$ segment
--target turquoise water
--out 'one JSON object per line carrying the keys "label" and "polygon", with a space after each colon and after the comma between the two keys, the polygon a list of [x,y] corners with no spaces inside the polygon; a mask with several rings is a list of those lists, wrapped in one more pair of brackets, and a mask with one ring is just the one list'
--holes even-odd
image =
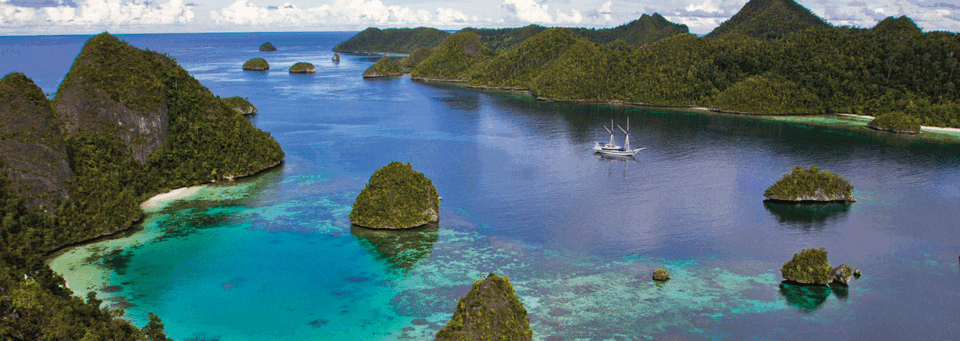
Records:
{"label": "turquoise water", "polygon": [[[778,121],[676,110],[541,103],[522,93],[473,91],[459,86],[412,82],[408,77],[367,81],[359,76],[376,58],[343,54],[341,64],[330,63],[331,47],[354,33],[334,33],[183,34],[122,36],[136,46],[168,53],[219,96],[246,96],[261,112],[252,122],[278,139],[288,156],[283,166],[247,180],[209,185],[183,198],[150,209],[141,231],[129,237],[79,247],[55,259],[51,265],[65,276],[79,296],[92,289],[111,306],[125,308],[125,318],[143,326],[148,312],[157,313],[174,339],[237,340],[286,339],[370,340],[429,339],[441,328],[472,281],[491,271],[508,276],[528,311],[537,340],[725,339],[944,339],[960,333],[956,310],[960,305],[960,146],[872,132],[842,119],[818,118]],[[388,233],[350,227],[349,207],[374,170],[394,160],[407,162],[433,180],[442,198],[440,224],[412,231]],[[765,204],[761,193],[793,166],[812,164],[845,175],[855,185],[856,204],[805,206]],[[67,69],[86,37],[1,37],[0,54],[52,93],[60,81],[51,70]],[[801,248],[823,246],[830,252],[830,261],[860,268],[865,274],[846,290],[782,285],[779,267]],[[590,152],[594,141],[608,138],[602,127],[612,118],[621,125],[630,117],[632,145],[648,147],[633,161],[599,159]],[[63,51],[69,58],[54,59],[49,69],[34,66],[14,54],[35,49]],[[266,57],[273,69],[265,73],[243,73],[239,65],[256,56]],[[314,62],[317,75],[289,75],[285,69],[297,61]],[[670,270],[673,279],[659,286],[649,279],[656,266]],[[255,49],[268,39],[281,51],[265,54]]]}

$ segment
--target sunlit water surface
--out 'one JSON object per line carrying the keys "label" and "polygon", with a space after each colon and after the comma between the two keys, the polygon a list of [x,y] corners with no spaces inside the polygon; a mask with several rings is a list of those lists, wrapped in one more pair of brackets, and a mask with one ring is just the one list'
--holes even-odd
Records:
{"label": "sunlit water surface", "polygon": [[[960,334],[960,228],[960,147],[871,132],[843,120],[814,118],[783,122],[671,110],[559,104],[535,101],[523,93],[473,91],[459,86],[412,82],[408,77],[366,81],[360,76],[377,58],[344,54],[341,63],[331,63],[332,46],[354,35],[350,33],[294,33],[131,35],[121,37],[136,46],[169,54],[218,96],[246,96],[261,112],[252,122],[278,139],[288,156],[282,166],[253,178],[206,186],[190,196],[149,209],[141,231],[128,237],[78,247],[51,261],[79,295],[91,289],[137,325],[146,325],[148,311],[159,315],[174,339],[235,340],[361,340],[430,339],[443,325],[472,281],[491,271],[508,276],[528,311],[536,340],[739,339],[946,339]],[[411,231],[383,232],[351,227],[348,218],[352,202],[374,170],[392,161],[407,162],[433,180],[443,198],[440,224]],[[1,72],[24,71],[48,93],[53,93],[87,37],[0,37]],[[813,164],[845,176],[855,185],[855,204],[808,206],[764,204],[762,191],[795,166]],[[847,262],[865,273],[846,290],[782,285],[779,268],[800,248],[825,247],[833,264]],[[629,116],[632,146],[645,146],[634,161],[600,159],[591,153],[592,142],[609,138],[601,127],[611,121],[624,126]],[[241,72],[241,63],[253,57],[265,57],[272,67],[268,73]],[[291,75],[285,70],[297,61],[311,62],[319,69],[316,75]],[[674,279],[658,286],[649,277],[657,266],[669,269]],[[256,47],[270,40],[280,51],[261,54]],[[829,124],[816,127],[797,125],[804,122]]]}

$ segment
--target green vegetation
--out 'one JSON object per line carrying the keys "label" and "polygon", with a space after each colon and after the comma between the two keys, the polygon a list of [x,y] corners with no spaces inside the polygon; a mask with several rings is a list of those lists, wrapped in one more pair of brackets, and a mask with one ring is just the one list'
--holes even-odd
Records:
{"label": "green vegetation", "polygon": [[826,28],[830,26],[827,22],[793,0],[751,0],[734,16],[717,27],[706,37],[711,38],[717,38],[730,36],[743,35],[756,38],[767,39],[779,38],[791,33],[813,28]]}
{"label": "green vegetation", "polygon": [[670,278],[669,272],[665,269],[658,267],[657,268],[653,273],[653,279],[658,281],[662,281],[669,280]]}
{"label": "green vegetation", "polygon": [[411,77],[422,79],[437,79],[457,81],[465,81],[474,70],[477,64],[493,56],[489,50],[480,44],[480,38],[476,33],[468,31],[462,31],[448,37],[429,57],[418,65],[412,72]]}
{"label": "green vegetation", "polygon": [[277,51],[277,48],[273,46],[270,42],[266,42],[260,46],[259,50],[263,52],[268,52]]}
{"label": "green vegetation", "polygon": [[420,226],[430,222],[438,222],[439,202],[439,197],[432,181],[419,172],[413,170],[410,164],[405,165],[399,162],[392,162],[373,173],[365,188],[358,195],[350,215],[350,219],[353,224],[364,227],[398,229]]}
{"label": "green vegetation", "polygon": [[[105,33],[89,39],[58,91],[56,107],[78,107],[83,103],[101,99],[113,101],[91,110],[108,110],[111,115],[141,115],[155,111],[164,103],[168,122],[167,131],[152,132],[166,135],[165,143],[145,160],[134,159],[129,143],[120,138],[123,129],[108,126],[101,130],[91,130],[88,126],[99,122],[70,122],[62,117],[56,121],[65,151],[61,159],[44,161],[68,163],[72,181],[64,185],[70,200],[56,202],[55,209],[42,213],[24,206],[25,199],[12,190],[6,173],[0,175],[0,259],[0,315],[0,339],[117,340],[165,340],[159,317],[151,315],[150,323],[142,331],[120,318],[124,311],[100,307],[101,303],[92,292],[85,301],[74,297],[72,291],[64,287],[64,280],[44,263],[43,257],[59,248],[127,228],[143,214],[138,204],[143,199],[164,190],[255,173],[280,162],[285,154],[272,138],[252,125],[227,103],[233,101],[216,97],[167,56],[154,52],[139,50]],[[38,88],[22,75],[14,75],[1,82],[27,88],[22,98],[47,108],[51,107]],[[3,141],[5,148],[13,140]]]}
{"label": "green vegetation", "polygon": [[423,27],[412,29],[407,28],[397,29],[388,29],[382,30],[374,27],[370,27],[346,41],[340,43],[332,49],[336,52],[344,52],[359,53],[363,52],[372,53],[384,52],[405,53],[410,53],[421,47],[433,48],[439,45],[450,34],[433,28],[423,28]]}
{"label": "green vegetation", "polygon": [[289,69],[289,73],[316,73],[316,69],[313,64],[305,62],[299,62],[292,65]]}
{"label": "green vegetation", "polygon": [[764,192],[765,197],[772,200],[797,201],[845,201],[852,202],[853,186],[842,176],[826,171],[821,172],[817,166],[813,165],[806,169],[798,166],[793,168],[791,173],[784,176]]}
{"label": "green vegetation", "polygon": [[436,335],[435,340],[532,340],[533,336],[527,312],[517,296],[507,276],[501,277],[494,273],[490,273],[483,281],[474,281],[472,288],[465,296],[461,297],[452,318],[446,324]]}
{"label": "green vegetation", "polygon": [[795,253],[791,260],[783,264],[781,271],[783,277],[790,281],[803,284],[817,284],[824,285],[829,284],[832,280],[830,273],[831,271],[827,257],[827,252],[822,248],[816,249],[811,248],[804,249],[799,253]]}
{"label": "green vegetation", "polygon": [[257,113],[258,111],[250,102],[243,98],[238,96],[226,98],[222,99],[227,106],[233,109],[237,112],[244,115],[249,115]]}
{"label": "green vegetation", "polygon": [[424,60],[425,60],[433,53],[433,49],[426,47],[420,47],[415,50],[407,57],[402,60],[400,64],[406,70],[412,70]]}
{"label": "green vegetation", "polygon": [[921,127],[916,118],[903,112],[895,111],[879,115],[868,123],[868,127],[879,130],[892,131],[892,132],[916,134],[920,132]]}
{"label": "green vegetation", "polygon": [[393,59],[387,56],[383,56],[378,62],[368,68],[363,74],[364,78],[393,77],[403,75],[404,71]]}
{"label": "green vegetation", "polygon": [[512,49],[497,56],[477,69],[470,77],[470,84],[495,87],[515,87],[530,88],[530,82],[545,69],[565,51],[581,39],[576,36],[568,30],[560,28],[554,28],[540,33],[517,45]]}
{"label": "green vegetation", "polygon": [[636,48],[666,38],[679,34],[689,34],[689,30],[687,26],[670,22],[658,13],[651,15],[644,14],[638,19],[623,25],[609,29],[592,29],[576,28],[570,29],[573,33],[590,41],[601,44],[606,44],[620,41],[630,48]]}
{"label": "green vegetation", "polygon": [[269,69],[269,65],[265,59],[261,58],[253,58],[244,63],[243,68],[244,71],[264,71]]}

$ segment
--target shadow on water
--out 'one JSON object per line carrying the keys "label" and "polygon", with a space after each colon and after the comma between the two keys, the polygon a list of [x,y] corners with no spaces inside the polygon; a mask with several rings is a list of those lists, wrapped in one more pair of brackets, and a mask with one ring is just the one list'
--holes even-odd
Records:
{"label": "shadow on water", "polygon": [[780,283],[779,290],[780,294],[784,297],[789,305],[799,309],[804,312],[813,312],[819,309],[832,293],[839,299],[843,300],[847,299],[849,287],[838,285],[831,286],[823,285],[807,285],[795,284],[784,281]]}
{"label": "shadow on water", "polygon": [[846,219],[850,208],[852,204],[846,203],[787,203],[768,201],[764,201],[764,206],[768,212],[772,214],[777,220],[779,224],[784,226],[806,230],[819,230],[828,225],[827,222],[834,222]]}
{"label": "shadow on water", "polygon": [[438,241],[439,224],[433,223],[418,228],[403,230],[386,230],[370,229],[353,225],[350,229],[352,235],[356,237],[361,246],[379,259],[385,260],[390,264],[391,268],[405,270],[410,268],[429,256],[433,249],[433,245]]}

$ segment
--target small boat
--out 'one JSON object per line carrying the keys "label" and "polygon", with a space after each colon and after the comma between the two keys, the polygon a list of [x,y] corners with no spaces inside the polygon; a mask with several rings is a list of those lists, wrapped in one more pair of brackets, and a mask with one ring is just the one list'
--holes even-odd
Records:
{"label": "small boat", "polygon": [[611,119],[611,124],[610,128],[603,126],[610,134],[610,139],[608,143],[604,143],[596,142],[594,148],[595,152],[599,152],[602,150],[618,150],[623,148],[616,145],[614,141],[614,135],[613,128],[614,126],[613,119]]}
{"label": "small boat", "polygon": [[597,142],[596,141],[594,149],[596,153],[608,156],[632,157],[641,150],[645,149],[647,147],[643,147],[636,149],[630,149],[629,130],[629,116],[627,119],[627,130],[624,129],[618,125],[617,126],[625,135],[625,146],[614,149],[605,148],[602,146],[613,145],[613,136],[612,131],[608,129],[611,133],[611,143],[602,145]]}

